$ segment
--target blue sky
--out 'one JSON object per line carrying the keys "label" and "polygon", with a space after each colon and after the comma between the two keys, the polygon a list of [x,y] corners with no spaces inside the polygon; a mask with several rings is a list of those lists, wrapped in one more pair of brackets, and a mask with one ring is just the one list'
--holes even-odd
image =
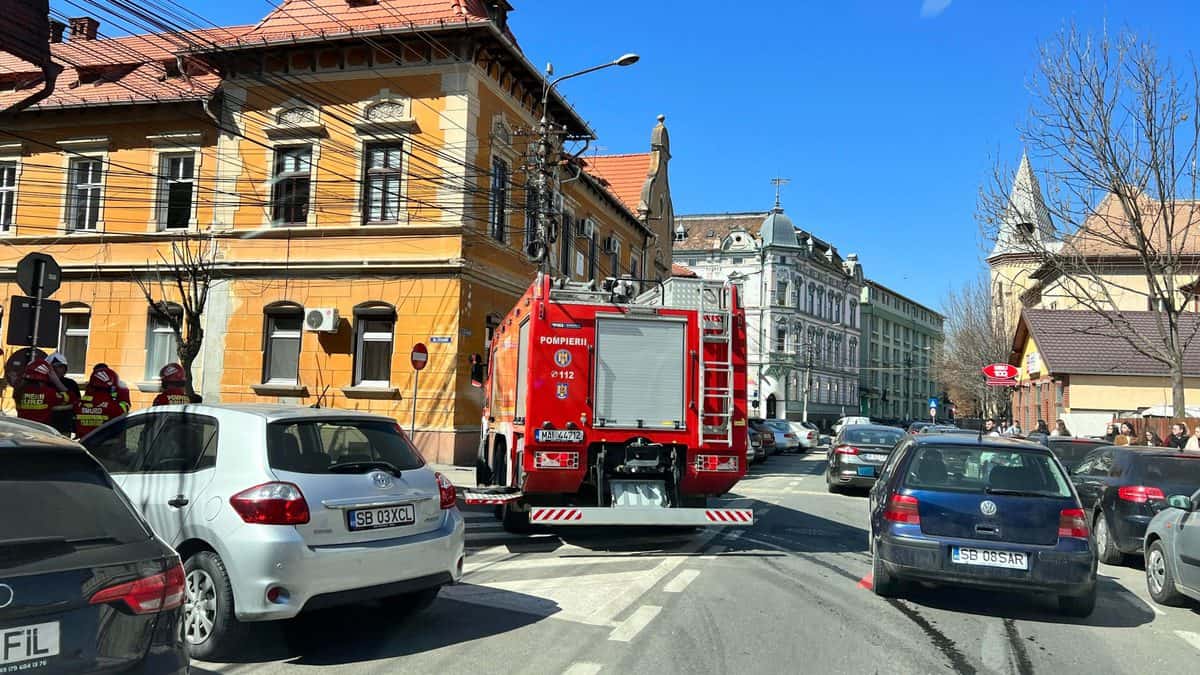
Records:
{"label": "blue sky", "polygon": [[[564,83],[563,91],[598,133],[605,153],[646,151],[656,115],[666,113],[672,141],[671,183],[677,214],[761,210],[772,206],[771,176],[788,177],[782,203],[797,224],[835,243],[842,253],[859,252],[868,276],[918,300],[937,306],[949,288],[975,275],[982,266],[981,243],[974,217],[977,191],[997,156],[1014,167],[1021,151],[1014,129],[1030,105],[1024,87],[1036,64],[1036,46],[1073,18],[1086,28],[1128,27],[1154,39],[1165,53],[1182,58],[1196,42],[1200,4],[1189,0],[1142,2],[1135,0],[1086,1],[841,0],[821,2],[694,0],[510,0],[516,8],[509,21],[528,57],[539,65],[551,60],[561,74],[633,51],[643,56],[640,63]],[[207,19],[222,24],[253,23],[271,9],[266,0],[176,0]],[[75,16],[80,11],[57,0],[52,4]]]}

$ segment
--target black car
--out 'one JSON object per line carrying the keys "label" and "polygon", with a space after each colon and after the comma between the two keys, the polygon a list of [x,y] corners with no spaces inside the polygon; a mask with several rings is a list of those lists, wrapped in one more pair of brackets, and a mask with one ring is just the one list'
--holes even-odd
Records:
{"label": "black car", "polygon": [[881,597],[897,594],[905,580],[1009,591],[1056,594],[1062,613],[1085,617],[1093,611],[1096,597],[1096,553],[1089,537],[1087,518],[1062,466],[1044,446],[1014,439],[946,434],[909,435],[892,453],[870,494],[870,539],[873,591]]}
{"label": "black car", "polygon": [[1119,565],[1127,554],[1139,555],[1143,553],[1144,537],[1147,525],[1165,503],[1167,495],[1191,494],[1200,488],[1200,453],[1189,453],[1173,449],[1130,446],[1115,446],[1096,449],[1076,466],[1072,478],[1084,507],[1088,512],[1101,562]]}
{"label": "black car", "polygon": [[186,673],[189,661],[179,630],[185,596],[185,576],[177,554],[151,531],[97,460],[76,443],[55,434],[0,419],[0,558],[0,672],[63,673]]}
{"label": "black car", "polygon": [[869,487],[874,484],[879,470],[895,445],[908,435],[902,430],[893,426],[873,425],[848,425],[843,427],[832,442],[827,459],[826,479],[828,492],[837,492],[846,487]]}
{"label": "black car", "polygon": [[1065,437],[1045,436],[1039,439],[1030,434],[1029,440],[1038,442],[1047,447],[1051,450],[1068,471],[1073,471],[1078,464],[1092,452],[1098,448],[1111,446],[1111,442],[1084,437]]}

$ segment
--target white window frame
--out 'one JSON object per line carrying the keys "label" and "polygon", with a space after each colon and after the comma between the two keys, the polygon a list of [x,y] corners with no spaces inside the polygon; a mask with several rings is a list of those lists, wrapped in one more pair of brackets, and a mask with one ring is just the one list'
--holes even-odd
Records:
{"label": "white window frame", "polygon": [[[84,342],[84,350],[85,360],[90,344],[90,330],[91,308],[85,305],[76,305],[61,308],[61,320],[59,349],[65,353],[65,343],[68,338],[82,338]],[[86,373],[85,363],[77,363],[73,359],[68,365],[69,371],[67,375],[73,378],[82,378]],[[66,320],[67,316],[86,316],[86,323],[84,328],[68,328]]]}
{"label": "white window frame", "polygon": [[[263,384],[272,384],[295,385],[299,384],[300,358],[303,352],[303,320],[304,312],[302,308],[298,308],[300,323],[296,330],[277,330],[275,321],[281,316],[297,313],[294,308],[285,306],[275,307],[264,308],[265,327],[263,358]],[[297,345],[296,371],[292,378],[274,377],[270,370],[271,358],[274,352],[273,343],[274,338],[285,339],[297,339]]]}
{"label": "white window frame", "polygon": [[[267,193],[269,201],[265,216],[270,227],[303,227],[315,225],[316,206],[315,201],[316,175],[316,149],[318,145],[315,141],[301,140],[296,142],[280,143],[273,146],[271,151]],[[276,190],[278,179],[276,169],[281,153],[304,147],[308,148],[309,153],[308,168],[308,197],[306,218],[304,222],[295,222],[275,220],[276,201]],[[290,177],[298,177],[300,172],[288,172]]]}
{"label": "white window frame", "polygon": [[585,277],[586,269],[586,255],[576,247],[574,251],[575,256],[573,276],[579,277],[581,279]]}
{"label": "white window frame", "polygon": [[[404,134],[379,135],[373,134],[359,141],[359,161],[363,175],[357,186],[358,193],[355,206],[358,225],[375,227],[406,224],[410,221],[407,202],[410,138]],[[395,146],[399,153],[399,165],[388,169],[397,179],[397,207],[396,218],[388,220],[370,220],[367,200],[372,173],[369,162],[371,149]],[[373,175],[384,174],[382,170]]]}
{"label": "white window frame", "polygon": [[[157,198],[155,204],[154,225],[158,231],[193,231],[197,229],[197,209],[199,185],[199,170],[201,153],[191,149],[181,149],[173,151],[163,151],[156,153],[158,170]],[[191,186],[191,194],[187,222],[184,227],[168,227],[167,221],[170,184],[188,182]],[[169,175],[170,162],[183,159],[192,158],[192,175],[185,179],[179,178]]]}
{"label": "white window frame", "polygon": [[0,221],[0,236],[12,234],[17,223],[19,199],[18,200],[22,166],[21,155],[22,145],[15,144],[0,144],[0,167],[12,167],[12,185],[5,185],[0,181],[0,218],[3,218],[5,199],[9,200],[9,222]]}
{"label": "white window frame", "polygon": [[[151,367],[150,360],[153,351],[150,347],[157,336],[164,336],[156,339],[167,339],[173,347],[177,346],[175,342],[175,335],[169,324],[154,311],[150,310],[147,315],[145,360],[143,370],[144,382],[156,382],[159,376],[159,372],[166,363]],[[177,356],[167,361],[167,363],[175,362]],[[171,308],[177,308],[176,304],[172,303]],[[159,321],[163,322],[161,326],[156,324]],[[178,308],[181,313],[182,308]]]}
{"label": "white window frame", "polygon": [[[67,173],[64,222],[65,231],[70,233],[104,232],[104,202],[107,171],[105,156],[81,153],[77,156],[72,156],[67,159]],[[84,184],[89,191],[95,191],[96,211],[96,221],[89,226],[75,227],[75,216],[79,207],[75,196]],[[98,175],[93,182],[82,184],[76,182],[76,167],[83,162],[98,164]],[[91,197],[85,210],[90,211]]]}
{"label": "white window frame", "polygon": [[[395,331],[396,321],[394,317],[385,318],[368,314],[360,315],[355,314],[355,336],[353,386],[360,387],[370,387],[389,388],[391,384],[390,375],[395,355]],[[388,361],[389,380],[368,380],[363,378],[363,370],[365,359],[364,344],[368,342],[387,342],[390,347],[390,355]],[[385,321],[390,323],[391,331],[386,333],[378,331],[369,332],[364,329],[362,323],[367,321]]]}
{"label": "white window frame", "polygon": [[631,276],[636,279],[640,278],[644,275],[641,270],[641,264],[640,257],[631,251],[630,258],[630,267],[629,267]]}

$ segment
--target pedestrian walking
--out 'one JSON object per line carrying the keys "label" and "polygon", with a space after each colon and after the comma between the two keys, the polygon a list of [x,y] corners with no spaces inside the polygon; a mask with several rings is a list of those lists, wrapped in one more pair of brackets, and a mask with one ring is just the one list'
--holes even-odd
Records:
{"label": "pedestrian walking", "polygon": [[1060,418],[1056,420],[1056,426],[1050,435],[1057,437],[1070,437],[1071,433],[1067,427],[1063,419]]}
{"label": "pedestrian walking", "polygon": [[186,374],[182,366],[176,363],[171,363],[163,367],[160,371],[161,390],[152,402],[153,406],[183,404],[196,402],[188,395],[186,385]]}
{"label": "pedestrian walking", "polygon": [[106,366],[94,370],[83,394],[76,408],[76,435],[81,439],[101,425],[128,412],[130,405],[122,400],[119,384],[120,380],[116,372]]}
{"label": "pedestrian walking", "polygon": [[1031,433],[1041,434],[1047,436],[1051,435],[1050,430],[1048,427],[1046,420],[1040,418],[1037,422],[1035,431]]}
{"label": "pedestrian walking", "polygon": [[77,382],[67,376],[69,365],[65,356],[60,352],[54,352],[47,359],[59,381],[65,386],[69,399],[69,403],[56,406],[53,411],[51,426],[67,437],[75,432],[74,417],[75,404],[81,397],[80,387]]}
{"label": "pedestrian walking", "polygon": [[1138,438],[1132,426],[1128,423],[1122,422],[1119,427],[1119,433],[1113,440],[1114,445],[1123,446],[1133,445],[1137,443]]}
{"label": "pedestrian walking", "polygon": [[1165,447],[1162,440],[1152,429],[1146,429],[1143,433],[1139,444],[1148,447]]}
{"label": "pedestrian walking", "polygon": [[1192,434],[1188,439],[1184,449],[1189,450],[1200,451],[1200,424],[1198,424],[1192,429]]}
{"label": "pedestrian walking", "polygon": [[1110,423],[1107,427],[1104,439],[1115,444],[1116,437],[1119,436],[1119,426],[1115,423]]}
{"label": "pedestrian walking", "polygon": [[1008,436],[1016,438],[1019,438],[1023,436],[1023,430],[1019,422],[1014,419],[1008,430]]}
{"label": "pedestrian walking", "polygon": [[983,432],[990,437],[998,437],[1001,435],[997,429],[996,419],[992,418],[987,418],[984,422]]}
{"label": "pedestrian walking", "polygon": [[1166,440],[1166,447],[1170,447],[1178,449],[1184,449],[1188,441],[1189,432],[1186,425],[1182,423],[1173,423],[1171,426],[1171,432]]}
{"label": "pedestrian walking", "polygon": [[51,426],[57,410],[70,403],[70,398],[66,388],[58,379],[52,366],[45,359],[37,359],[26,366],[19,384],[14,389],[14,403],[18,417]]}

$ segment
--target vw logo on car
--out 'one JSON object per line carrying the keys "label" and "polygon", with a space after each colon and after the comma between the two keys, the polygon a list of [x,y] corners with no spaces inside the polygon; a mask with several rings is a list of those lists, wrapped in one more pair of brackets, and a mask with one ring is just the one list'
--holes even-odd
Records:
{"label": "vw logo on car", "polygon": [[979,507],[982,514],[986,516],[994,516],[997,512],[997,506],[992,500],[985,500],[981,502]]}
{"label": "vw logo on car", "polygon": [[376,488],[383,489],[387,489],[392,487],[394,483],[392,476],[386,472],[376,471],[370,474],[371,479]]}

